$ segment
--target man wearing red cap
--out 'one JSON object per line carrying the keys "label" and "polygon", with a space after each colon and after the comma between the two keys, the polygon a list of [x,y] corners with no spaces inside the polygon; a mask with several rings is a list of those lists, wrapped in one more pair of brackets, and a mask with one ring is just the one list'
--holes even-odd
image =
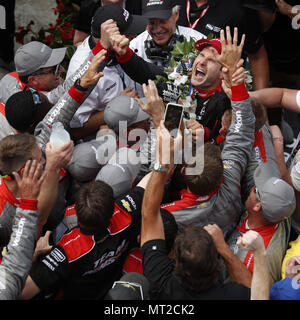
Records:
{"label": "man wearing red cap", "polygon": [[264,88],[268,86],[268,58],[262,37],[261,27],[258,13],[254,10],[243,7],[243,1],[237,0],[226,1],[214,0],[175,0],[176,4],[181,6],[178,23],[183,26],[189,27],[200,32],[206,36],[212,34],[214,38],[220,36],[220,30],[229,25],[232,31],[234,27],[238,27],[240,37],[244,32],[246,36],[245,48],[243,57],[248,56],[251,68],[251,72],[253,76],[253,84],[256,89]]}
{"label": "man wearing red cap", "polygon": [[[196,120],[190,120],[187,127],[193,130],[199,128],[201,123],[205,128],[205,141],[212,140],[212,142],[216,142],[221,126],[221,122],[222,116],[225,110],[231,108],[230,101],[222,89],[222,66],[216,61],[216,56],[221,53],[221,43],[219,39],[207,40],[209,39],[201,39],[196,42],[195,47],[199,50],[199,54],[193,63],[191,81],[193,86],[197,92],[196,98],[197,98]],[[163,67],[158,66],[152,63],[148,63],[140,57],[139,57],[127,46],[123,44],[127,41],[121,37],[117,40],[112,38],[113,45],[113,49],[118,55],[117,59],[121,65],[131,78],[141,83],[147,83],[149,79],[155,80],[156,75],[165,75]],[[239,64],[240,67],[242,61]]]}
{"label": "man wearing red cap", "polygon": [[195,46],[199,51],[199,53],[193,64],[192,71],[191,82],[197,93],[196,96],[197,101],[196,116],[196,120],[205,126],[205,140],[213,139],[216,140],[221,126],[221,120],[225,110],[231,107],[230,101],[222,89],[222,67],[215,59],[216,55],[221,54],[221,44],[220,39],[206,40],[208,39],[201,39],[196,42]]}

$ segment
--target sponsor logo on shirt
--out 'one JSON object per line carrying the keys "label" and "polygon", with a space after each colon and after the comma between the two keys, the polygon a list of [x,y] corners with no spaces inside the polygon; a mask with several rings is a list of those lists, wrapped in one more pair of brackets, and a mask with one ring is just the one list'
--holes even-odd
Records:
{"label": "sponsor logo on shirt", "polygon": [[241,127],[243,123],[242,120],[242,116],[241,111],[236,108],[235,107],[236,112],[235,115],[236,121],[234,127],[234,133],[239,133]]}
{"label": "sponsor logo on shirt", "polygon": [[116,86],[117,83],[115,82],[105,90],[107,92]]}
{"label": "sponsor logo on shirt", "polygon": [[16,236],[13,242],[14,243],[11,245],[15,247],[19,245],[20,240],[23,233],[23,230],[26,220],[25,218],[21,218],[18,224],[18,228],[16,232]]}
{"label": "sponsor logo on shirt", "polygon": [[91,61],[88,61],[86,65],[81,69],[73,76],[72,81],[75,82],[79,77],[80,79],[85,72],[86,72],[89,67],[91,63]]}
{"label": "sponsor logo on shirt", "polygon": [[231,169],[234,165],[234,162],[231,160],[223,160],[223,167],[227,169]]}
{"label": "sponsor logo on shirt", "polygon": [[256,161],[260,164],[264,163],[263,162],[260,151],[258,146],[257,146],[254,148],[255,152],[255,157]]}
{"label": "sponsor logo on shirt", "polygon": [[56,248],[47,255],[45,257],[42,261],[51,271],[55,271],[55,269],[60,265],[58,264],[66,260],[66,256],[58,249]]}
{"label": "sponsor logo on shirt", "polygon": [[128,212],[132,212],[130,205],[126,200],[122,199],[121,202],[125,208],[126,208]]}
{"label": "sponsor logo on shirt", "polygon": [[55,108],[49,116],[46,123],[47,123],[48,126],[52,124],[56,116],[60,114],[62,108],[63,108],[67,101],[65,100],[67,99],[62,99],[62,101],[60,101],[60,102]]}
{"label": "sponsor logo on shirt", "polygon": [[128,245],[127,239],[126,241],[125,238],[115,252],[114,250],[107,252],[100,257],[102,258],[100,258],[94,262],[94,269],[86,272],[82,275],[84,276],[89,274],[93,274],[100,271],[111,264],[115,262],[122,254],[126,249]]}
{"label": "sponsor logo on shirt", "polygon": [[56,247],[51,253],[51,257],[52,256],[54,257],[56,261],[61,262],[62,262],[67,258],[61,253],[63,252],[59,251]]}
{"label": "sponsor logo on shirt", "polygon": [[123,9],[123,15],[126,22],[128,21],[129,16],[129,12],[125,9]]}
{"label": "sponsor logo on shirt", "polygon": [[135,202],[130,195],[127,195],[126,197],[129,201],[135,210],[137,207]]}

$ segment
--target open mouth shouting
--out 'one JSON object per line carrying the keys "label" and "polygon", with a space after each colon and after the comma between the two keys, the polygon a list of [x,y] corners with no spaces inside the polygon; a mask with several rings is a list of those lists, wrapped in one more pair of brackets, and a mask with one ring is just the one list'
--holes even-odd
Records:
{"label": "open mouth shouting", "polygon": [[201,67],[199,65],[195,67],[193,71],[192,78],[194,81],[198,82],[202,82],[204,79],[206,75],[207,70],[205,68]]}

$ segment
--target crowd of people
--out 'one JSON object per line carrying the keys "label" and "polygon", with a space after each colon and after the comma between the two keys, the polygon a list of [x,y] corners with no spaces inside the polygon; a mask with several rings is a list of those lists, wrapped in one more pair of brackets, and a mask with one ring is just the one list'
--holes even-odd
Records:
{"label": "crowd of people", "polygon": [[[300,33],[292,26],[300,20],[300,10],[294,10],[295,1],[207,0],[82,0],[74,37],[75,52],[68,66],[65,79],[61,78],[66,48],[53,49],[41,42],[31,41],[17,49],[13,58],[14,69],[0,80],[0,243],[1,251],[0,278],[0,298],[4,300],[174,300],[281,300],[300,299],[300,153],[297,141],[287,162],[284,154],[285,146],[291,144],[299,131],[300,98],[299,73],[300,46],[294,42],[292,53],[282,43],[276,30],[282,25],[292,34]],[[174,45],[194,39],[197,56],[189,63],[188,76],[195,106],[194,114],[184,113],[175,135],[164,124],[166,104],[183,104],[183,91],[168,78],[167,69],[171,63]],[[50,141],[55,123],[60,123],[71,139],[57,147]],[[253,90],[247,90],[245,69],[251,71]],[[169,80],[157,81],[158,75]]]}

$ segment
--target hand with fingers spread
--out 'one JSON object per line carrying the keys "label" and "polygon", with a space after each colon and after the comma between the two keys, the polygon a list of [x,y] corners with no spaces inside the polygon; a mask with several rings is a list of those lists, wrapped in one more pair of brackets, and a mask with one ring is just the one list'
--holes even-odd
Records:
{"label": "hand with fingers spread", "polygon": [[104,76],[103,72],[98,72],[98,69],[101,63],[105,60],[106,50],[101,50],[93,59],[89,67],[80,80],[80,84],[83,88],[87,88],[91,85],[93,85],[97,83],[100,78]]}
{"label": "hand with fingers spread", "polygon": [[164,117],[165,107],[165,105],[161,97],[159,96],[158,91],[155,84],[153,80],[148,80],[148,85],[144,84],[143,85],[143,90],[146,100],[146,104],[145,104],[138,98],[136,98],[136,100],[143,111],[149,114],[153,121],[155,129],[159,126],[160,122]]}
{"label": "hand with fingers spread", "polygon": [[220,35],[222,46],[222,50],[221,55],[216,56],[216,60],[224,67],[228,70],[230,83],[232,84],[232,76],[234,72],[238,69],[238,65],[240,61],[243,48],[245,41],[245,35],[243,35],[241,41],[239,45],[237,44],[238,40],[238,29],[234,27],[234,35],[232,40],[230,29],[229,27],[226,27],[226,41],[225,39],[225,35],[224,30],[221,30]]}
{"label": "hand with fingers spread", "polygon": [[13,172],[14,177],[19,189],[21,198],[35,200],[37,200],[40,192],[41,186],[44,180],[45,176],[43,173],[43,166],[35,160],[28,160],[25,166],[21,177],[17,172]]}

